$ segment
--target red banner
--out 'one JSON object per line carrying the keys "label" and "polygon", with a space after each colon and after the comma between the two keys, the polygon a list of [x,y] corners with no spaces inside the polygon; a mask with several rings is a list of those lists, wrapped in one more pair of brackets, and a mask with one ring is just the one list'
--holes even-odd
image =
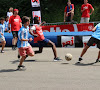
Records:
{"label": "red banner", "polygon": [[42,26],[43,31],[46,32],[72,32],[85,31],[91,31],[94,26],[94,24],[92,23],[88,23],[90,24],[76,24],[62,25],[54,25]]}

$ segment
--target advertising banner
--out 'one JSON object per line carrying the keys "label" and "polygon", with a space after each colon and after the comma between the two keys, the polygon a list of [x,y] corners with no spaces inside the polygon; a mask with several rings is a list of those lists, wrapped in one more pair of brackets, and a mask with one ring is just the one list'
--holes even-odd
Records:
{"label": "advertising banner", "polygon": [[92,23],[88,23],[90,24],[75,24],[61,25],[54,25],[42,26],[43,31],[46,32],[74,32],[87,31],[92,31],[92,29],[94,26],[94,24]]}
{"label": "advertising banner", "polygon": [[74,37],[75,36],[61,36],[61,41],[62,47],[75,48]]}
{"label": "advertising banner", "polygon": [[[89,40],[91,36],[83,36],[83,46],[84,48],[87,44],[87,43]],[[91,48],[96,48],[98,46],[94,43],[92,47],[91,45]]]}

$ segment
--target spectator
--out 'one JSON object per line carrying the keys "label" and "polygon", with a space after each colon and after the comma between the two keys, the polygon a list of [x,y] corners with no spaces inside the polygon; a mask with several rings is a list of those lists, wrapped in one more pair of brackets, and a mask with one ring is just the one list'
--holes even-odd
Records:
{"label": "spectator", "polygon": [[67,22],[65,21],[70,22],[71,21],[72,22],[73,21],[74,11],[74,5],[73,3],[72,5],[70,0],[68,0],[67,5],[65,8],[64,15],[64,22]]}
{"label": "spectator", "polygon": [[[81,12],[82,14],[80,23],[89,23],[90,18],[90,14],[91,16],[92,14],[94,10],[94,9],[91,4],[88,3],[88,0],[84,0],[84,3],[81,7]],[[91,9],[91,13],[90,11]]]}
{"label": "spectator", "polygon": [[7,16],[9,16],[9,17],[13,15],[13,8],[11,6],[9,9],[9,12],[7,12]]}
{"label": "spectator", "polygon": [[11,25],[11,30],[13,35],[12,46],[12,50],[16,50],[16,45],[18,37],[18,32],[21,27],[22,27],[22,23],[20,22],[22,22],[20,16],[18,14],[19,10],[18,9],[14,9],[14,15],[11,16],[9,20],[9,25],[8,26],[10,31],[10,27]]}
{"label": "spectator", "polygon": [[4,48],[6,44],[5,37],[4,36],[4,32],[6,29],[5,30],[5,26],[4,22],[5,20],[2,16],[0,19],[1,24],[0,25],[0,46],[2,46],[1,53],[4,53]]}
{"label": "spectator", "polygon": [[5,23],[4,21],[5,27],[7,30],[8,32],[8,28],[9,20],[9,16],[6,16],[5,19]]}

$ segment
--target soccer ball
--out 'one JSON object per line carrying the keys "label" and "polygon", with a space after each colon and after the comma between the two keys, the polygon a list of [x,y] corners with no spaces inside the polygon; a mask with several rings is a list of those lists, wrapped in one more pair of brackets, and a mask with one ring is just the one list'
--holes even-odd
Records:
{"label": "soccer ball", "polygon": [[69,53],[68,52],[65,56],[65,58],[68,62],[69,61],[72,59],[72,55]]}

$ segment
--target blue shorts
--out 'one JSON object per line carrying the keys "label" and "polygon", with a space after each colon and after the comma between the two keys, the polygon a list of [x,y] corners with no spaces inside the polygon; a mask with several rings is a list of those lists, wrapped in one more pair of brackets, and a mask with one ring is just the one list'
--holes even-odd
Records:
{"label": "blue shorts", "polygon": [[39,48],[41,48],[47,45],[49,41],[50,40],[45,38],[44,40],[40,41],[38,41]]}

